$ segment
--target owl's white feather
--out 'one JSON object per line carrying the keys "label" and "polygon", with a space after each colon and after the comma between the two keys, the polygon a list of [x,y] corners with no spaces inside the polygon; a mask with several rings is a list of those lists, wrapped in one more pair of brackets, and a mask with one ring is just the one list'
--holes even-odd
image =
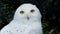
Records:
{"label": "owl's white feather", "polygon": [[[22,4],[22,5],[18,7],[14,15],[14,19],[7,25],[3,28],[1,29],[0,34],[43,34],[42,29],[41,20],[41,16],[40,11],[36,6],[32,4],[26,3],[27,4]],[[32,12],[31,13],[31,11],[32,11]]]}

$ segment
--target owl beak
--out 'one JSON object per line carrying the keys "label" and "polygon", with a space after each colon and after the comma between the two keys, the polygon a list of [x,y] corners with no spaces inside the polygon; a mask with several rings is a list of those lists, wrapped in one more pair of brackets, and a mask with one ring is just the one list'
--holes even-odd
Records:
{"label": "owl beak", "polygon": [[28,21],[29,19],[29,17],[27,16]]}

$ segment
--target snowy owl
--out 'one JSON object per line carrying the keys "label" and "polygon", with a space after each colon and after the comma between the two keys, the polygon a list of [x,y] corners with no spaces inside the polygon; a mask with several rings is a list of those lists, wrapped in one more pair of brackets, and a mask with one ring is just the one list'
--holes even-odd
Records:
{"label": "snowy owl", "polygon": [[25,3],[25,4],[20,5],[17,9],[14,15],[14,17],[12,21],[7,25],[3,28],[1,29],[0,34],[43,34],[42,30],[41,17],[40,10],[36,7],[37,6],[29,3]]}

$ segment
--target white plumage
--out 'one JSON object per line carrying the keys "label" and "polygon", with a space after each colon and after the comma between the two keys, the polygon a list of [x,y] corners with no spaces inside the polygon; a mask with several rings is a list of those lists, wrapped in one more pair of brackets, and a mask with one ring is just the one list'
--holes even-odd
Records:
{"label": "white plumage", "polygon": [[39,10],[36,6],[32,4],[26,3],[27,4],[22,4],[22,5],[18,7],[15,13],[14,18],[10,23],[3,28],[1,29],[0,34],[43,34],[42,30],[41,19],[41,15]]}

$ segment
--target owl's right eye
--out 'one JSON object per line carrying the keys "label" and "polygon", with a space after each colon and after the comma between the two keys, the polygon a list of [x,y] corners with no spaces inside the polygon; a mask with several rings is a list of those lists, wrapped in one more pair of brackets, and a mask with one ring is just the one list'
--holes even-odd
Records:
{"label": "owl's right eye", "polygon": [[30,13],[34,13],[36,11],[32,9],[30,12]]}
{"label": "owl's right eye", "polygon": [[24,14],[24,11],[20,11],[20,14]]}

